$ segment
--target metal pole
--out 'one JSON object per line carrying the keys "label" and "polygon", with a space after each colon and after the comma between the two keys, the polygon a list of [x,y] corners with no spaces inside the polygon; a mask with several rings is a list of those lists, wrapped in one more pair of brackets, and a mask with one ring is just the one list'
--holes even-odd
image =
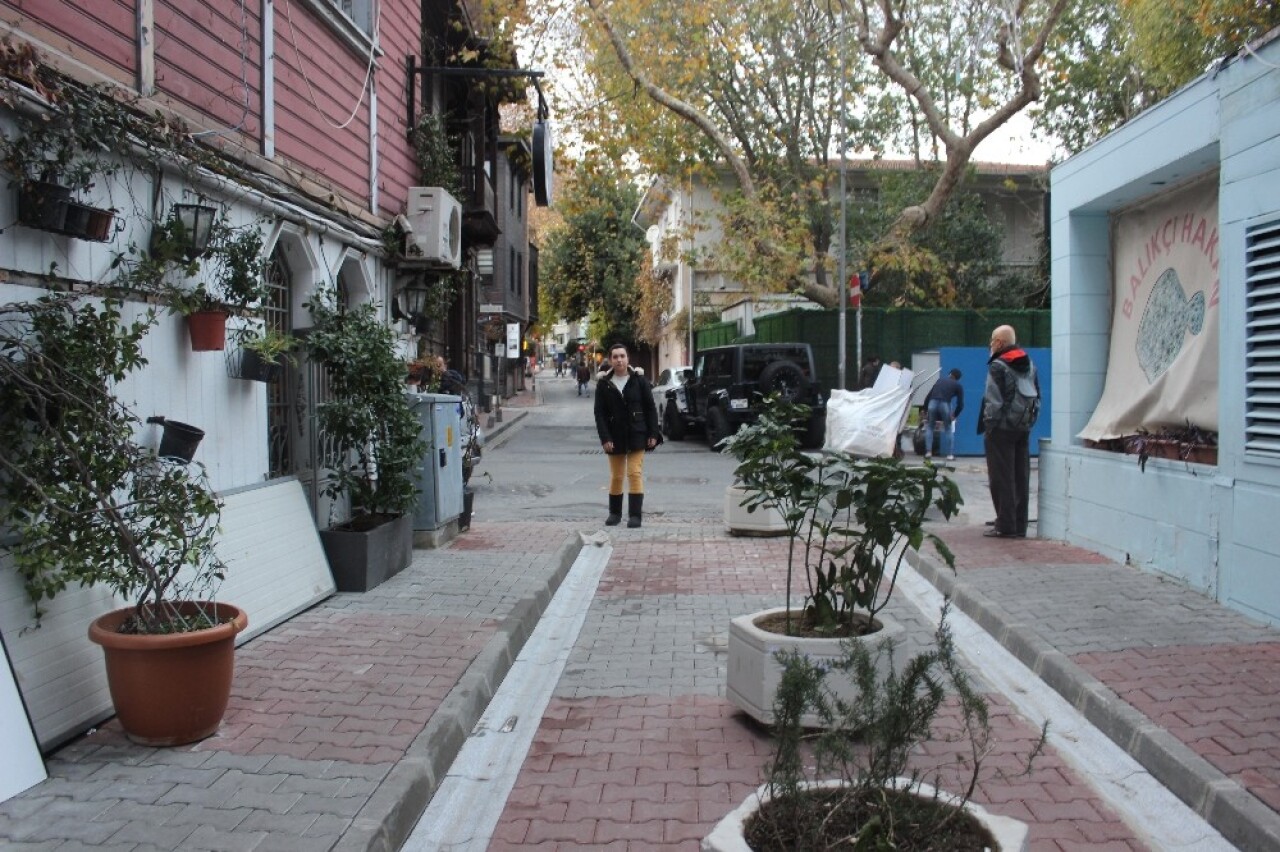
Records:
{"label": "metal pole", "polygon": [[838,371],[838,388],[844,390],[848,389],[846,373],[848,281],[847,262],[847,172],[846,79],[846,53],[837,43],[837,48],[841,51],[840,74],[840,117],[839,121],[840,147],[839,189],[840,193],[839,240],[839,253],[837,270],[839,302],[837,347]]}
{"label": "metal pole", "polygon": [[[694,299],[694,276],[692,264],[682,264],[682,268],[689,278],[688,319],[688,356],[686,362],[691,368],[695,366],[694,362],[695,354],[695,331],[694,322],[695,318]],[[689,256],[692,256],[693,247],[692,224],[694,214],[693,205],[693,191],[690,171],[686,173],[686,189],[689,201],[689,225],[688,229],[689,251]]]}

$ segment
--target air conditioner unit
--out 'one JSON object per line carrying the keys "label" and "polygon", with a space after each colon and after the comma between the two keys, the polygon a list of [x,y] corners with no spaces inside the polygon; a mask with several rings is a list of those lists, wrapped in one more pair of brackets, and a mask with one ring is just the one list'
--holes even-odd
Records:
{"label": "air conditioner unit", "polygon": [[441,187],[410,187],[406,208],[406,217],[412,229],[406,236],[406,252],[409,260],[419,260],[430,265],[457,269],[461,262],[461,226],[462,212],[460,203]]}

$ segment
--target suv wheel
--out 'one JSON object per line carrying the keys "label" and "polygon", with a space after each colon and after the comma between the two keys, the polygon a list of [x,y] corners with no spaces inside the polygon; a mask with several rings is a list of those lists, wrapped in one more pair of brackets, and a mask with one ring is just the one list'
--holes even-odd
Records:
{"label": "suv wheel", "polygon": [[711,451],[720,452],[719,443],[729,437],[732,433],[726,417],[719,408],[712,408],[707,412],[706,425],[707,437]]}
{"label": "suv wheel", "polygon": [[663,422],[663,430],[666,436],[674,441],[679,441],[683,440],[685,433],[684,423],[677,409],[677,405],[673,402],[666,404],[664,409]]}
{"label": "suv wheel", "polygon": [[801,401],[805,383],[804,373],[798,365],[788,359],[771,363],[764,367],[759,376],[759,385],[763,395],[777,394],[784,402],[793,403]]}

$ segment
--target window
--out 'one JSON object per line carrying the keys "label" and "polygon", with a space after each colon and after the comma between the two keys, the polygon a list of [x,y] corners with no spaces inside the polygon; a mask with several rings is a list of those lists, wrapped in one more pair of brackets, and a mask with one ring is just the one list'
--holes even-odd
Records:
{"label": "window", "polygon": [[372,14],[374,0],[329,0],[363,32],[371,35],[373,27]]}
{"label": "window", "polygon": [[1280,219],[1246,229],[1246,264],[1245,269],[1246,305],[1246,451],[1280,457]]}
{"label": "window", "polygon": [[515,293],[516,289],[517,261],[517,255],[515,249],[511,248],[509,251],[509,288],[510,292]]}

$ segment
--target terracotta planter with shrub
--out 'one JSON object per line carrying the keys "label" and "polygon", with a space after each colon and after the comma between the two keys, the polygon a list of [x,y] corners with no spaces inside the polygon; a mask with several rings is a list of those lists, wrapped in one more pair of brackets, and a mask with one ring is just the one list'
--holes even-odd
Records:
{"label": "terracotta planter with shrub", "polygon": [[202,608],[212,610],[215,627],[190,632],[153,635],[121,634],[118,629],[133,614],[133,607],[116,610],[96,619],[89,627],[89,639],[103,648],[109,689],[120,724],[131,741],[150,746],[176,746],[201,740],[216,732],[228,704],[233,677],[235,636],[249,624],[246,612],[232,605],[188,602],[177,605],[190,616]]}

